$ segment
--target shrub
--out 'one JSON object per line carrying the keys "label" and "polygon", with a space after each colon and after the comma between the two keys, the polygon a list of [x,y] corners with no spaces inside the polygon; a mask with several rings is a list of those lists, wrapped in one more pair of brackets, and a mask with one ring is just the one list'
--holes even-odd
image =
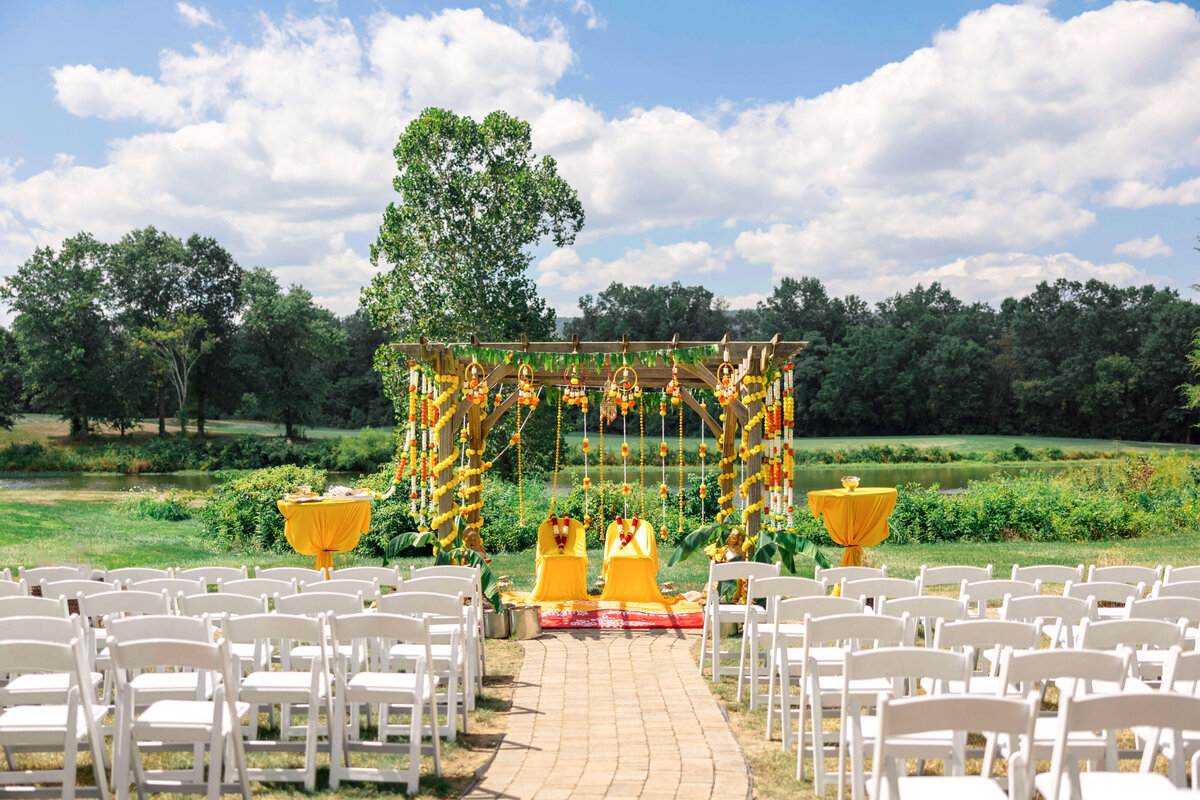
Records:
{"label": "shrub", "polygon": [[117,504],[118,511],[139,518],[147,518],[164,521],[180,521],[192,518],[196,512],[190,505],[191,493],[184,493],[177,490],[170,490],[164,493],[133,490]]}
{"label": "shrub", "polygon": [[334,450],[334,465],[337,470],[366,472],[376,470],[393,459],[395,451],[392,435],[384,431],[364,428],[358,436],[340,437]]}
{"label": "shrub", "polygon": [[211,490],[209,499],[202,509],[200,516],[206,532],[230,548],[255,548],[267,550],[286,550],[288,546],[283,531],[285,521],[275,505],[285,492],[295,491],[300,485],[310,485],[314,491],[323,491],[326,485],[325,471],[321,468],[286,465],[251,472],[231,479]]}

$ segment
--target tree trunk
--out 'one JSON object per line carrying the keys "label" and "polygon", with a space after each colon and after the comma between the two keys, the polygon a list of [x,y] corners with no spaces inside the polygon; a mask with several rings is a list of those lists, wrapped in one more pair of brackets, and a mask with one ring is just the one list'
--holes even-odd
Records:
{"label": "tree trunk", "polygon": [[87,418],[76,416],[70,417],[70,435],[72,439],[79,440],[86,440],[88,437],[88,429]]}
{"label": "tree trunk", "polygon": [[200,381],[196,391],[197,405],[196,427],[197,435],[201,439],[205,437],[205,394],[202,381]]}
{"label": "tree trunk", "polygon": [[164,438],[167,434],[165,418],[166,418],[165,395],[165,391],[161,377],[159,375],[155,380],[157,396],[158,426],[158,435]]}
{"label": "tree trunk", "polygon": [[294,437],[294,426],[292,416],[290,412],[285,414],[284,422],[285,424],[285,434],[287,439],[292,440]]}

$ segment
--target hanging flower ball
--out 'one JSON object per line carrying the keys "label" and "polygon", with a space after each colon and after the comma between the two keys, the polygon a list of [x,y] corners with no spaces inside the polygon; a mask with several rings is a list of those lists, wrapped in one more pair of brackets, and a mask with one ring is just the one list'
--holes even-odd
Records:
{"label": "hanging flower ball", "polygon": [[706,487],[703,483],[699,487],[699,495],[701,498],[705,498],[707,493],[706,491]]}
{"label": "hanging flower ball", "polygon": [[582,450],[585,453],[589,452],[590,447],[590,443],[588,437],[584,437],[581,444]]}
{"label": "hanging flower ball", "polygon": [[668,487],[664,482],[659,488],[660,497],[665,498],[668,496]]}
{"label": "hanging flower ball", "polygon": [[622,495],[627,496],[631,493],[631,486],[627,483],[623,483],[621,486],[621,491]]}
{"label": "hanging flower ball", "polygon": [[589,489],[591,486],[591,481],[589,477],[584,477],[582,481],[582,485],[584,489]]}
{"label": "hanging flower ball", "polygon": [[665,404],[661,404],[659,408],[659,415],[665,417],[666,415],[666,406]]}
{"label": "hanging flower ball", "polygon": [[583,519],[583,524],[585,529],[590,527],[591,517],[590,515],[585,515]]}
{"label": "hanging flower ball", "polygon": [[629,452],[629,448],[627,443],[622,443],[621,448],[622,458],[628,458]]}
{"label": "hanging flower ball", "polygon": [[664,442],[660,444],[660,458],[665,459],[668,455],[668,445]]}
{"label": "hanging flower ball", "polygon": [[707,444],[702,442],[699,446],[699,455],[701,459],[706,458],[707,454]]}
{"label": "hanging flower ball", "polygon": [[681,403],[681,398],[673,395],[671,398],[671,403],[673,406],[677,406]]}
{"label": "hanging flower ball", "polygon": [[667,538],[667,530],[665,525],[661,527],[660,533],[660,537],[664,542]]}
{"label": "hanging flower ball", "polygon": [[510,438],[510,443],[515,444],[520,440],[520,433],[514,433]]}

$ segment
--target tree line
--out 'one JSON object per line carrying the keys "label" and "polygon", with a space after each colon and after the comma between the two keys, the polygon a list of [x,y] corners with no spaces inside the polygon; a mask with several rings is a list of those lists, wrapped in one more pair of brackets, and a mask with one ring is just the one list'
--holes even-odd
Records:
{"label": "tree line", "polygon": [[83,440],[101,424],[126,433],[146,418],[156,418],[160,436],[168,433],[167,418],[176,418],[182,433],[193,420],[196,434],[205,435],[207,420],[230,417],[276,421],[293,438],[307,425],[326,424],[342,427],[389,426],[393,414],[370,364],[382,337],[361,312],[340,318],[315,303],[311,293],[296,284],[284,289],[270,271],[262,268],[244,269],[214,238],[195,234],[184,240],[152,227],[131,231],[116,242],[106,243],[83,231],[56,248],[41,247],[0,286],[0,296],[11,312],[11,330],[0,327],[0,426],[10,427],[20,412],[49,412],[69,421],[72,436]]}
{"label": "tree line", "polygon": [[1187,442],[1200,417],[1194,404],[1185,408],[1193,364],[1200,368],[1200,339],[1192,340],[1200,324],[1200,306],[1171,290],[1151,286],[1121,287],[1095,280],[1040,283],[1025,297],[1004,299],[998,306],[962,301],[941,285],[919,286],[872,305],[856,296],[833,297],[816,278],[784,279],[756,308],[732,312],[705,287],[679,285],[639,287],[614,283],[601,293],[580,298],[581,316],[566,323],[564,333],[590,339],[668,339],[677,332],[685,339],[717,339],[726,333],[742,339],[767,339],[777,333],[786,339],[810,342],[796,358],[796,434],[810,436],[911,434],[1008,434]]}

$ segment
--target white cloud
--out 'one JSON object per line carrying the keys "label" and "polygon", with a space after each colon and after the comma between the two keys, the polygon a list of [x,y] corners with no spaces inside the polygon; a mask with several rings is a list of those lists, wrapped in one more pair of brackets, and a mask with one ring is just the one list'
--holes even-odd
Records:
{"label": "white cloud", "polygon": [[[398,16],[380,10],[358,27],[326,3],[315,16],[262,17],[255,38],[162,51],[155,76],[90,64],[64,65],[52,73],[56,100],[71,114],[139,122],[147,129],[112,141],[101,165],[79,165],[64,157],[21,179],[0,161],[0,263],[20,262],[33,247],[86,229],[107,238],[146,224],[218,236],[242,260],[304,275],[316,295],[350,299],[346,284],[365,275],[363,241],[374,235],[384,205],[394,199],[392,148],[406,123],[432,104],[479,117],[499,107],[532,122],[537,152],[555,154],[563,174],[578,189],[589,218],[578,249],[548,256],[537,266],[541,284],[557,296],[602,288],[610,281],[694,280],[736,258],[768,266],[775,278],[802,274],[885,283],[923,279],[929,264],[961,265],[968,297],[971,269],[989,269],[979,292],[1060,270],[1121,276],[1129,265],[1090,264],[1070,256],[1010,256],[1041,249],[1068,250],[1105,208],[1200,203],[1200,103],[1200,15],[1185,6],[1171,3],[1119,2],[1064,20],[1035,5],[998,5],[970,13],[923,48],[859,81],[808,98],[735,104],[713,97],[713,114],[660,106],[604,115],[583,98],[562,96],[555,87],[577,63],[565,26],[552,23],[531,34],[489,19],[480,8]],[[735,238],[731,251],[697,240],[641,247],[609,261],[588,256],[589,245],[615,235],[706,226],[727,226]],[[588,2],[564,0],[559,9],[602,21]]]}
{"label": "white cloud", "polygon": [[725,262],[729,254],[705,242],[696,241],[659,245],[651,243],[640,249],[627,249],[621,257],[607,262],[595,257],[584,262],[573,248],[557,249],[537,263],[538,285],[547,288],[559,288],[578,293],[602,290],[613,282],[636,285],[666,284],[684,275],[699,275],[725,271]]}
{"label": "white cloud", "polygon": [[725,298],[728,303],[728,307],[733,310],[755,308],[761,302],[765,301],[768,297],[768,293],[758,292],[754,292],[732,296]]}
{"label": "white cloud", "polygon": [[1158,257],[1169,257],[1173,255],[1173,249],[1156,233],[1153,237],[1145,238],[1134,238],[1123,242],[1116,245],[1113,251],[1114,255],[1127,255],[1134,258],[1143,259]]}
{"label": "white cloud", "polygon": [[190,27],[214,26],[214,21],[210,12],[201,6],[195,6],[181,0],[176,5],[176,11]]}

